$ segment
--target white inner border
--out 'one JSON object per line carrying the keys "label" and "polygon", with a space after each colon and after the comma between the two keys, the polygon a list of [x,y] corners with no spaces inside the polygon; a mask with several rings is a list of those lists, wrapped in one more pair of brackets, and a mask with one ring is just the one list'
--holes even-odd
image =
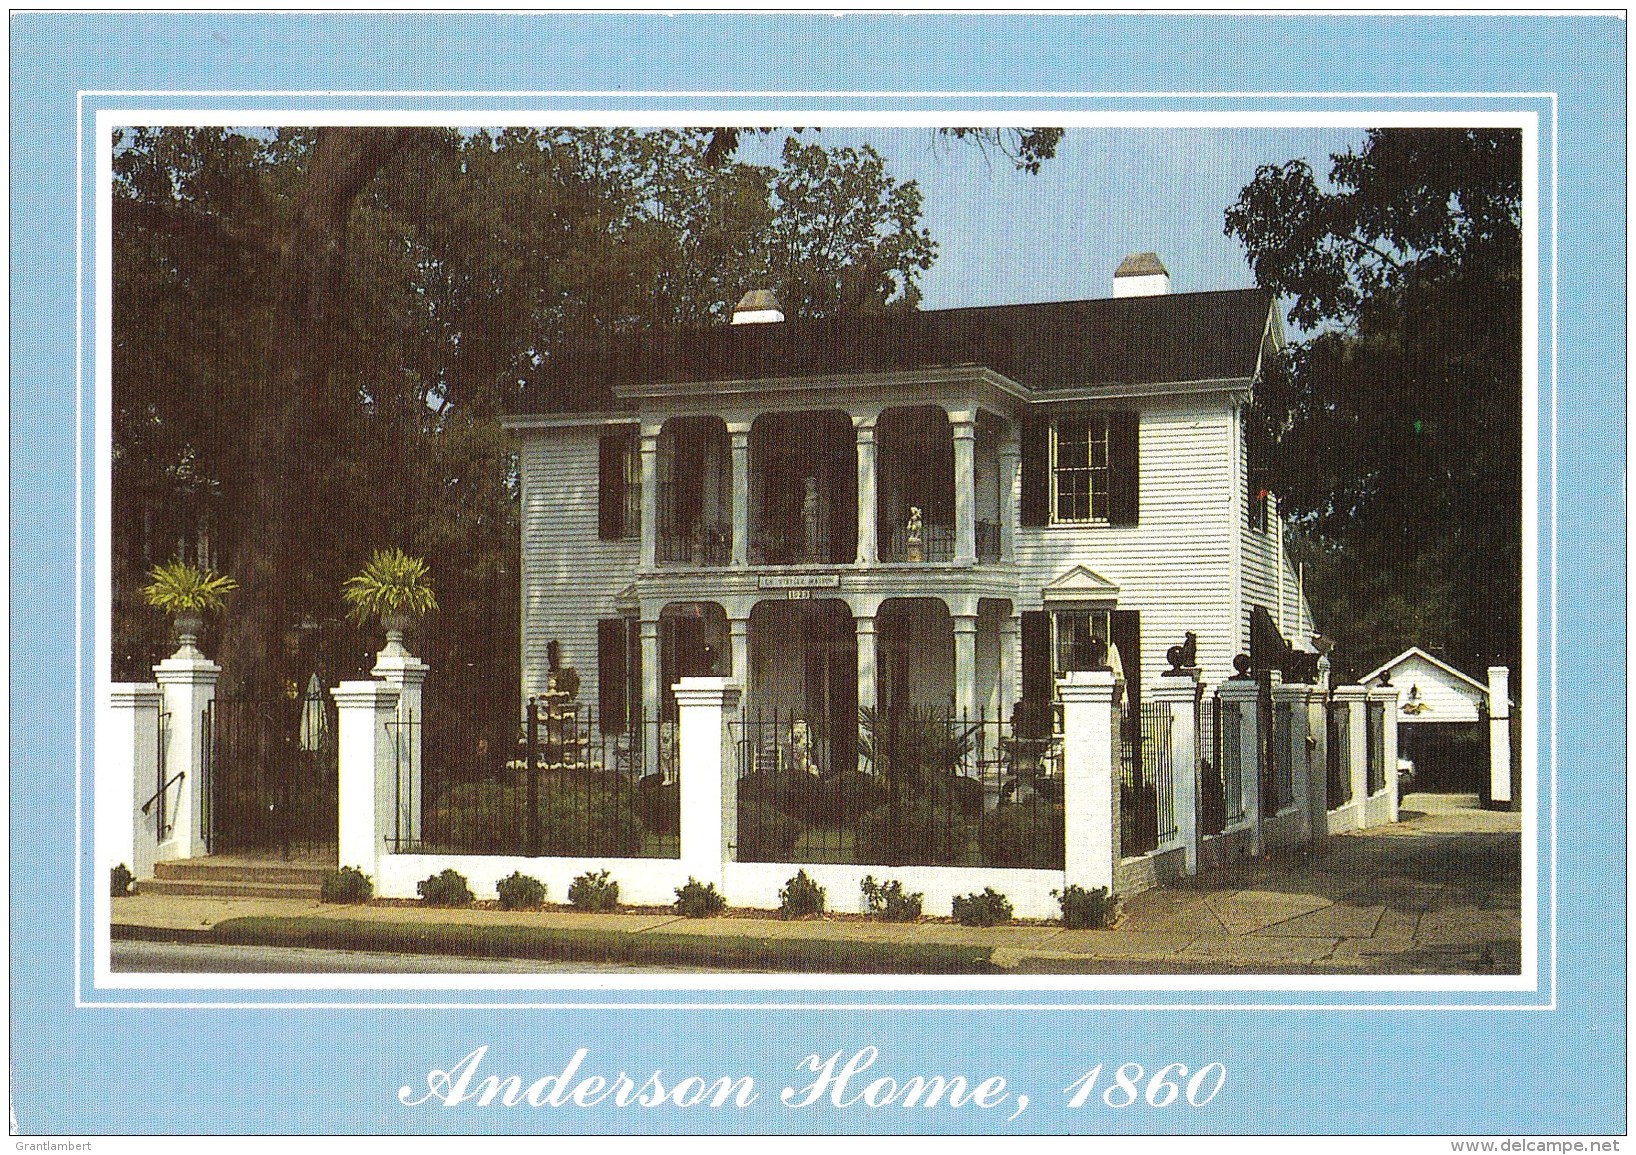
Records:
{"label": "white inner border", "polygon": [[[1523,365],[1522,683],[1539,693],[1538,637],[1540,332],[1539,114],[1514,109],[1429,111],[1354,109],[1331,111],[974,111],[644,110],[401,110],[269,108],[183,109],[132,105],[95,111],[95,511],[94,707],[99,730],[108,718],[111,616],[111,307],[112,130],[121,126],[401,124],[452,127],[619,125],[646,127],[803,124],[828,127],[1051,124],[1069,128],[1154,127],[1283,128],[1296,127],[1506,127],[1522,129]],[[86,101],[94,97],[404,98],[568,100],[815,98],[938,100],[952,99],[1371,100],[1448,99],[1510,101],[1549,99],[1551,124],[1550,575],[1550,857],[1549,1001],[1540,1003],[1072,1003],[592,1002],[161,1002],[85,1000],[81,951],[83,932],[75,935],[75,1006],[465,1008],[909,1010],[1555,1010],[1556,1001],[1556,715],[1557,225],[1556,97],[1555,93],[967,93],[796,93],[82,92],[78,99],[76,213],[75,862],[83,863],[85,624],[84,364],[85,158]],[[94,888],[91,909],[96,989],[204,990],[364,990],[793,991],[918,991],[1015,992],[1166,991],[1502,992],[1539,990],[1539,709],[1523,712],[1520,976],[990,976],[982,978],[872,975],[488,975],[114,974],[109,970],[111,901],[105,888]],[[75,870],[75,922],[84,932],[83,870]]]}

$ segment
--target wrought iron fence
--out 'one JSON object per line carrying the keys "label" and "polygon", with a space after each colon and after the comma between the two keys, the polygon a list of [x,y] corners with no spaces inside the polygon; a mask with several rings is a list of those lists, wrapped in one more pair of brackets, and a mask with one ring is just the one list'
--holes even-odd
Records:
{"label": "wrought iron fence", "polygon": [[[923,527],[922,542],[923,560],[938,562],[952,561],[955,550],[955,533],[952,526],[928,524]],[[907,527],[897,525],[892,531],[881,561],[900,562],[908,560],[908,548]]]}
{"label": "wrought iron fence", "polygon": [[1275,701],[1272,710],[1272,731],[1269,746],[1269,768],[1268,781],[1271,788],[1271,813],[1276,815],[1294,804],[1293,778],[1296,752],[1292,749],[1293,732],[1293,714],[1292,703],[1285,701]]}
{"label": "wrought iron fence", "polygon": [[1366,705],[1366,759],[1367,791],[1372,796],[1385,788],[1386,780],[1384,729],[1385,721],[1385,701],[1367,700]]}
{"label": "wrought iron fence", "polygon": [[[497,733],[497,727],[450,719],[425,727],[421,718],[403,717],[394,722],[396,820],[388,843],[396,852],[674,858],[679,856],[679,786],[673,740],[667,752],[661,732],[674,730],[669,723],[646,722],[637,733],[603,733],[592,711],[550,693],[527,703],[522,724]],[[420,798],[416,801],[411,770],[415,748],[420,748]],[[651,756],[645,756],[644,739],[653,742]]]}
{"label": "wrought iron fence", "polygon": [[1170,703],[1146,702],[1119,718],[1121,805],[1121,853],[1125,858],[1146,854],[1176,837],[1174,772],[1171,745],[1172,716]]}
{"label": "wrought iron fence", "polygon": [[978,560],[982,562],[998,562],[1001,556],[1001,529],[998,522],[979,519],[975,526],[975,549]]}
{"label": "wrought iron fence", "polygon": [[1061,742],[1052,738],[1020,738],[1000,719],[955,717],[950,711],[910,710],[878,712],[867,709],[837,729],[831,719],[784,712],[755,715],[728,723],[737,765],[735,857],[739,860],[874,865],[983,866],[1060,869],[1063,861]]}
{"label": "wrought iron fence", "polygon": [[218,698],[206,707],[201,733],[204,749],[203,826],[206,844],[211,853],[261,849],[281,849],[286,857],[335,843],[338,827],[338,751],[335,706],[315,680],[304,694],[265,698]]}
{"label": "wrought iron fence", "polygon": [[1243,719],[1241,705],[1236,702],[1224,699],[1217,695],[1219,724],[1217,730],[1217,743],[1224,801],[1223,817],[1224,827],[1241,821],[1244,817],[1243,791],[1242,736]]}
{"label": "wrought iron fence", "polygon": [[1334,809],[1351,801],[1352,797],[1350,758],[1350,706],[1346,701],[1331,701],[1326,704],[1326,777],[1327,809]]}
{"label": "wrought iron fence", "polygon": [[1195,734],[1196,744],[1195,758],[1199,777],[1199,804],[1198,827],[1201,835],[1217,835],[1224,830],[1226,822],[1226,805],[1219,740],[1221,705],[1219,695],[1200,696],[1197,706]]}

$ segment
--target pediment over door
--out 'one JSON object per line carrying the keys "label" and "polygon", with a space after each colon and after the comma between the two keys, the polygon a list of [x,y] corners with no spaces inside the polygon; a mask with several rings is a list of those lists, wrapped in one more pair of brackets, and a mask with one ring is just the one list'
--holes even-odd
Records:
{"label": "pediment over door", "polygon": [[1046,604],[1073,602],[1115,602],[1121,589],[1117,584],[1081,565],[1076,565],[1052,581],[1042,589],[1042,598]]}

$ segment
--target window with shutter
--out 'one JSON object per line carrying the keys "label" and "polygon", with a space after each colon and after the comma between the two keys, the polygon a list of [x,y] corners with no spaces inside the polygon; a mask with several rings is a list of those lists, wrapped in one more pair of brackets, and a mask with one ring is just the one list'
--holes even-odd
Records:
{"label": "window with shutter", "polygon": [[[1023,524],[1076,524],[1132,526],[1138,523],[1139,415],[1132,412],[1061,414],[1044,429],[1031,476],[1027,437],[1024,442]],[[1041,517],[1038,521],[1030,520],[1031,514]]]}

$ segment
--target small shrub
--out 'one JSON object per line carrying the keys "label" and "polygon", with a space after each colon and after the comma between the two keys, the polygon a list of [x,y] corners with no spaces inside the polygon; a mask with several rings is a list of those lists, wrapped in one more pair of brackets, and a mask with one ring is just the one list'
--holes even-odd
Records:
{"label": "small shrub", "polygon": [[417,884],[417,892],[426,905],[438,907],[465,907],[473,904],[474,896],[464,876],[450,868],[436,875],[428,877]]}
{"label": "small shrub", "polygon": [[868,914],[892,922],[907,922],[917,920],[921,915],[924,895],[920,893],[905,894],[901,881],[891,880],[877,884],[872,876],[867,876],[860,885]]}
{"label": "small shrub", "polygon": [[702,884],[691,876],[685,885],[676,890],[677,897],[674,906],[677,913],[688,918],[705,918],[718,914],[726,909],[726,900],[715,888],[713,884]]}
{"label": "small shrub", "polygon": [[740,805],[737,818],[736,856],[739,861],[787,861],[806,828],[803,823],[773,806],[757,805]]}
{"label": "small shrub", "polygon": [[1064,822],[1062,813],[1046,799],[1036,796],[1019,802],[1003,803],[981,818],[978,838],[985,865],[993,867],[1049,869],[1062,869],[1064,862]]}
{"label": "small shrub", "polygon": [[802,869],[779,892],[781,917],[787,919],[798,918],[824,913],[826,901],[826,890],[814,882]]}
{"label": "small shrub", "polygon": [[121,862],[111,869],[110,880],[110,886],[111,896],[116,898],[128,896],[133,893],[134,874]]}
{"label": "small shrub", "polygon": [[367,902],[373,895],[372,879],[357,868],[348,866],[337,870],[326,870],[322,876],[320,899],[323,903],[352,904]]}
{"label": "small shrub", "polygon": [[1060,892],[1053,890],[1052,895],[1058,898],[1062,911],[1062,922],[1065,927],[1074,929],[1103,928],[1110,926],[1117,917],[1119,901],[1105,886],[1088,890],[1076,885],[1070,885]]}
{"label": "small shrub", "polygon": [[885,785],[877,776],[853,770],[846,770],[819,781],[819,807],[825,821],[841,825],[855,824],[861,816],[886,804],[888,797]]}
{"label": "small shrub", "polygon": [[963,896],[956,896],[953,901],[953,917],[965,926],[987,927],[1010,922],[1012,918],[1012,907],[1006,897],[989,887],[982,892]]}
{"label": "small shrub", "polygon": [[568,889],[567,896],[570,904],[579,909],[590,912],[602,912],[614,910],[619,904],[619,884],[611,880],[606,869],[595,874],[585,873],[575,878]]}
{"label": "small shrub", "polygon": [[737,787],[739,804],[756,808],[775,807],[792,816],[802,817],[814,815],[820,812],[824,802],[824,792],[821,780],[806,772],[757,770],[740,779]]}
{"label": "small shrub", "polygon": [[532,877],[515,872],[497,882],[497,892],[500,906],[504,910],[538,909],[545,902],[546,888],[543,883]]}

